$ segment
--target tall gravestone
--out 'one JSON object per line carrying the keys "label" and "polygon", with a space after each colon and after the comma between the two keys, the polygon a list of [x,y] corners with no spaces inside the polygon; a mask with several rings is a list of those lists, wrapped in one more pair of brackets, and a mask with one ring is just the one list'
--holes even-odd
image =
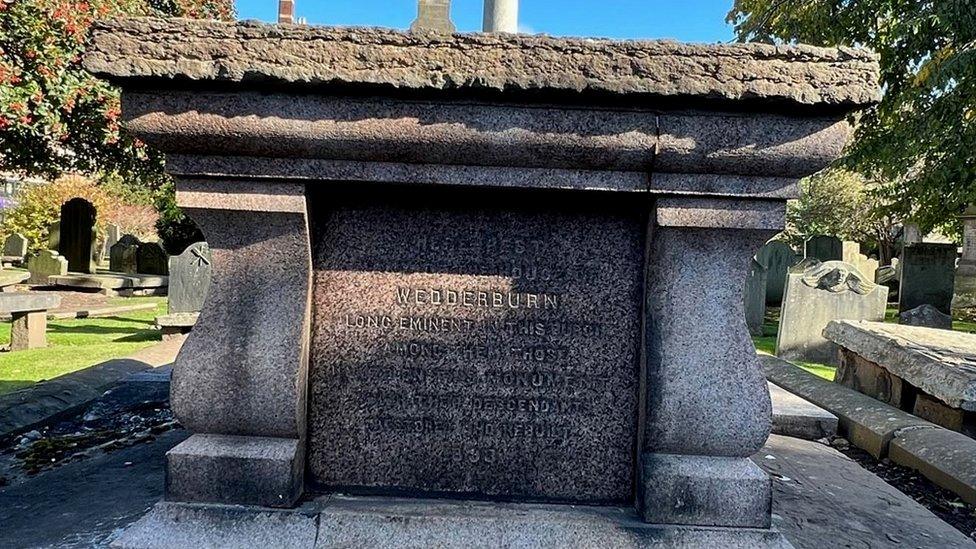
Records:
{"label": "tall gravestone", "polygon": [[198,312],[202,309],[205,297],[210,286],[211,274],[211,250],[205,241],[191,244],[181,255],[169,257],[169,266],[168,313],[187,313]]}
{"label": "tall gravestone", "polygon": [[146,242],[138,244],[136,252],[136,272],[139,274],[162,275],[167,275],[169,258],[162,246],[157,242]]}
{"label": "tall gravestone", "polygon": [[410,28],[411,32],[433,32],[449,34],[455,32],[456,29],[450,18],[450,0],[418,0],[418,14],[416,20],[411,24]]}
{"label": "tall gravestone", "polygon": [[976,205],[972,205],[960,216],[963,226],[963,250],[961,258],[959,259],[955,276],[953,306],[955,308],[963,308],[976,307]]}
{"label": "tall gravestone", "polygon": [[[408,34],[385,30],[139,19],[96,23],[85,68],[121,83],[129,131],[166,153],[181,208],[200,226],[213,250],[213,289],[174,366],[170,398],[175,415],[192,435],[167,453],[166,501],[124,533],[117,544],[253,545],[238,526],[261,523],[273,530],[301,524],[287,539],[319,546],[590,546],[781,547],[787,542],[771,528],[771,481],[749,457],[761,450],[770,432],[771,400],[742,315],[745,283],[754,251],[783,229],[787,198],[796,196],[795,179],[821,169],[844,149],[849,132],[844,110],[876,100],[876,59],[863,52],[759,45],[710,46],[533,37]],[[266,510],[296,507],[309,487],[327,495],[298,510]],[[264,531],[265,539],[286,539],[280,530]]]}
{"label": "tall gravestone", "polygon": [[823,337],[823,330],[831,320],[865,320],[882,321],[885,316],[888,289],[884,286],[877,285],[851,265],[840,261],[816,262],[808,263],[804,261],[789,273],[781,314],[776,346],[776,355],[784,359],[837,365],[839,360],[837,346]]}
{"label": "tall gravestone", "polygon": [[804,244],[804,258],[815,259],[822,262],[831,261],[839,261],[843,260],[843,245],[841,240],[837,237],[824,235],[819,235],[808,238]]}
{"label": "tall gravestone", "polygon": [[139,246],[141,243],[134,235],[126,234],[121,237],[110,249],[110,271],[120,273],[129,274],[133,274],[137,273],[137,254]]}
{"label": "tall gravestone", "polygon": [[756,259],[766,269],[766,304],[773,306],[780,306],[782,299],[789,270],[801,260],[791,246],[785,242],[778,240],[771,240],[762,247],[757,254]]}
{"label": "tall gravestone", "polygon": [[110,262],[111,249],[118,241],[122,235],[121,228],[116,224],[109,224],[106,227],[101,239],[101,245],[99,254],[99,263],[103,265],[106,261]]}
{"label": "tall gravestone", "polygon": [[925,304],[930,304],[944,314],[950,314],[954,289],[955,265],[958,251],[955,244],[916,243],[904,246],[899,266],[901,274],[899,294],[899,312],[905,312]]}
{"label": "tall gravestone", "polygon": [[69,272],[88,273],[95,273],[94,250],[95,243],[94,234],[94,228],[96,220],[96,211],[94,206],[88,201],[82,198],[73,198],[62,205],[60,213],[60,226],[58,246],[58,253],[67,259]]}
{"label": "tall gravestone", "polygon": [[746,286],[744,291],[745,299],[744,305],[746,321],[750,334],[754,336],[761,336],[763,332],[763,326],[767,300],[766,296],[768,271],[754,258],[750,265],[750,270],[746,280]]}
{"label": "tall gravestone", "polygon": [[29,241],[23,234],[15,233],[9,236],[8,236],[4,243],[3,254],[4,259],[10,261],[22,261],[25,257],[27,253]]}
{"label": "tall gravestone", "polygon": [[60,219],[48,226],[48,249],[55,250],[59,250],[60,238],[60,233],[61,223]]}

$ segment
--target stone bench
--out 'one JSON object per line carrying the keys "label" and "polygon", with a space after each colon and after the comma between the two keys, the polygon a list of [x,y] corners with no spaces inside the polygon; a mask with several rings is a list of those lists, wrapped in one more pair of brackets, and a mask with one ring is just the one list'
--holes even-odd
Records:
{"label": "stone bench", "polygon": [[824,329],[824,336],[840,346],[840,364],[835,381],[939,425],[976,437],[976,335],[921,327],[862,321],[833,321]]}
{"label": "stone bench", "polygon": [[15,351],[46,347],[47,310],[59,307],[61,303],[61,297],[54,294],[16,293],[0,294],[0,314],[9,314],[12,318],[12,325],[10,350]]}

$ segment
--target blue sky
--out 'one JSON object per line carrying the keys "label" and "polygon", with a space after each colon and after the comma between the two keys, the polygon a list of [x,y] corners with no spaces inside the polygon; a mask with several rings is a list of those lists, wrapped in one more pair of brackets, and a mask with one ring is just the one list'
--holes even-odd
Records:
{"label": "blue sky", "polygon": [[[592,36],[618,38],[668,38],[692,42],[723,42],[732,39],[732,29],[724,21],[733,0],[520,0],[520,22],[524,31],[566,36]],[[315,25],[363,25],[406,29],[416,14],[416,0],[296,0],[296,15]],[[483,1],[479,0],[452,0],[452,18],[460,32],[481,30]],[[238,17],[242,19],[276,20],[277,0],[237,0]]]}

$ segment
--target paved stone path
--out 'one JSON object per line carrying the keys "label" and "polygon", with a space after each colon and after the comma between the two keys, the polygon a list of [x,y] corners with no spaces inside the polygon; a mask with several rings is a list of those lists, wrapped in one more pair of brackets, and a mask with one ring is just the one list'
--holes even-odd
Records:
{"label": "paved stone path", "polygon": [[[817,443],[773,435],[767,447],[754,459],[775,477],[774,522],[798,549],[836,547],[883,548],[899,546],[936,549],[976,547],[974,543],[916,503],[833,449]],[[169,431],[152,442],[120,450],[84,461],[71,463],[18,484],[0,489],[0,547],[82,547],[103,546],[123,527],[142,515],[161,497],[164,452],[188,436],[184,430]]]}
{"label": "paved stone path", "polygon": [[752,459],[774,477],[773,522],[798,549],[911,547],[924,549],[976,548],[975,543],[910,498],[829,446],[787,437],[772,435],[765,448]]}

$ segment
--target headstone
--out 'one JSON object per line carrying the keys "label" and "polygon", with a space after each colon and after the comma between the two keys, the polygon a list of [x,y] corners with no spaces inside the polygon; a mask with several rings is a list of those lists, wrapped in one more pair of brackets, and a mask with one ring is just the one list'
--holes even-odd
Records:
{"label": "headstone", "polygon": [[418,15],[416,20],[410,25],[410,32],[434,32],[448,34],[454,33],[456,29],[450,18],[450,0],[418,0]]}
{"label": "headstone", "polygon": [[102,251],[99,263],[110,259],[112,252],[112,246],[122,238],[122,229],[117,225],[111,222],[105,229],[105,237],[102,242]]}
{"label": "headstone", "polygon": [[68,274],[68,263],[66,259],[53,250],[42,250],[29,258],[27,264],[27,269],[30,275],[28,280],[28,284],[37,285],[45,285],[49,284],[49,276],[62,276]]}
{"label": "headstone", "polygon": [[28,244],[28,239],[24,236],[18,233],[14,233],[7,238],[4,243],[3,254],[4,259],[15,261],[22,261],[27,254]]}
{"label": "headstone", "polygon": [[837,347],[822,336],[822,332],[831,320],[884,320],[887,301],[887,288],[876,284],[849,264],[837,260],[822,263],[802,264],[789,273],[781,314],[776,349],[777,356],[785,359],[827,364],[838,364]]}
{"label": "headstone", "polygon": [[138,245],[136,253],[136,272],[139,274],[164,275],[168,275],[168,256],[162,246],[157,242],[145,242]]}
{"label": "headstone", "polygon": [[169,257],[169,266],[168,312],[172,314],[198,312],[202,309],[205,297],[210,286],[211,272],[211,256],[210,249],[206,242],[200,242],[190,245],[181,255]]}
{"label": "headstone", "polygon": [[816,259],[822,262],[833,261],[841,261],[843,257],[843,250],[842,241],[838,238],[833,236],[819,235],[810,238],[805,242],[804,251],[804,258]]}
{"label": "headstone", "polygon": [[897,269],[894,265],[890,266],[883,266],[876,269],[875,274],[874,281],[889,288],[889,299],[893,302],[898,298],[899,284]]}
{"label": "headstone", "polygon": [[61,224],[60,219],[48,226],[48,248],[52,250],[58,250],[60,241],[60,226]]}
{"label": "headstone", "polygon": [[109,271],[128,274],[135,274],[137,271],[137,252],[140,242],[135,236],[127,234],[119,239],[110,249],[110,264]]}
{"label": "headstone", "polygon": [[962,255],[958,262],[955,278],[953,308],[965,308],[976,307],[976,205],[971,205],[960,217],[963,227],[963,240]]}
{"label": "headstone", "polygon": [[899,324],[951,330],[952,328],[952,317],[941,312],[934,306],[927,304],[922,305],[899,314]]}
{"label": "headstone", "polygon": [[780,240],[771,240],[759,250],[756,257],[757,261],[765,268],[767,284],[766,291],[766,304],[772,306],[780,306],[782,299],[788,272],[800,259],[790,245]]}
{"label": "headstone", "polygon": [[923,241],[923,235],[918,225],[914,223],[905,223],[903,226],[903,241],[904,245],[922,243]]}
{"label": "headstone", "polygon": [[754,336],[762,336],[766,305],[767,278],[768,274],[765,268],[754,258],[750,264],[750,270],[746,280],[746,285],[744,293],[745,302],[744,304],[746,320],[750,334]]}
{"label": "headstone", "polygon": [[82,198],[73,198],[61,206],[60,238],[58,245],[58,252],[68,260],[69,272],[88,273],[95,273],[96,266],[93,260],[95,249],[94,229],[96,218],[96,211],[94,205]]}
{"label": "headstone", "polygon": [[903,247],[900,265],[901,275],[899,295],[899,312],[904,312],[925,304],[932,305],[945,314],[951,314],[957,250],[954,244],[915,243]]}
{"label": "headstone", "polygon": [[842,241],[842,261],[854,265],[857,270],[863,274],[870,276],[877,271],[880,265],[876,259],[869,258],[860,252],[861,248],[859,243],[851,241]]}

